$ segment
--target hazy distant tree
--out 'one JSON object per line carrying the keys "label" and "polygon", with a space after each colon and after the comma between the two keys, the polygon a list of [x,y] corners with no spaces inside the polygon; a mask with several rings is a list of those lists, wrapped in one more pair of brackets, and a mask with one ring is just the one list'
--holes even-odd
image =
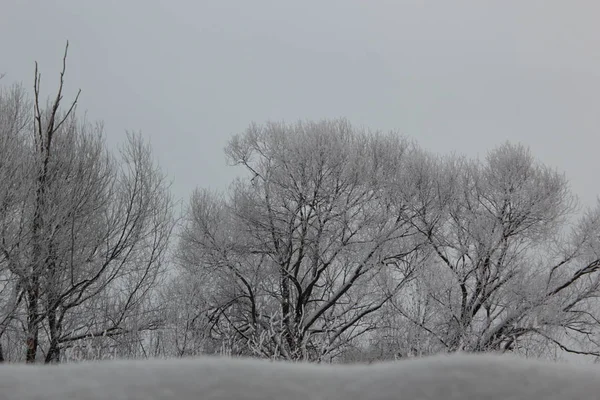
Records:
{"label": "hazy distant tree", "polygon": [[165,356],[193,356],[204,353],[219,353],[221,344],[216,344],[209,338],[209,323],[206,317],[206,313],[210,308],[207,293],[210,289],[210,281],[205,276],[198,274],[185,273],[174,276],[171,280],[161,287],[160,300],[166,305],[165,312],[165,322],[163,327],[156,335],[155,341],[160,340],[158,354]]}
{"label": "hazy distant tree", "polygon": [[[161,272],[166,248],[172,228],[172,202],[167,181],[152,159],[150,147],[137,135],[129,134],[118,158],[108,151],[102,136],[102,125],[82,121],[74,115],[79,94],[66,110],[61,111],[66,57],[66,50],[57,95],[46,107],[41,107],[40,76],[36,68],[32,119],[29,107],[22,107],[18,96],[4,99],[0,123],[1,143],[9,143],[3,151],[14,148],[19,150],[18,156],[1,160],[0,176],[13,176],[10,189],[2,186],[4,207],[1,221],[2,235],[0,244],[6,273],[17,300],[24,300],[26,352],[26,362],[35,362],[43,338],[46,362],[59,361],[61,349],[87,337],[121,335],[132,330],[152,328],[156,322],[151,315],[144,314],[146,296],[156,283]],[[10,319],[17,314],[8,312],[4,316]]]}
{"label": "hazy distant tree", "polygon": [[320,359],[334,356],[350,341],[376,328],[379,321],[378,310],[413,277],[419,245],[405,205],[391,194],[389,186],[411,178],[401,172],[414,147],[395,135],[371,134],[357,130],[344,120],[289,124],[269,123],[264,126],[253,125],[242,135],[235,136],[225,150],[232,163],[243,166],[248,174],[233,185],[227,197],[200,190],[192,196],[180,243],[179,263],[185,273],[203,277],[205,285],[199,293],[211,306],[204,316],[210,323],[210,338],[229,344],[231,352],[289,359]]}

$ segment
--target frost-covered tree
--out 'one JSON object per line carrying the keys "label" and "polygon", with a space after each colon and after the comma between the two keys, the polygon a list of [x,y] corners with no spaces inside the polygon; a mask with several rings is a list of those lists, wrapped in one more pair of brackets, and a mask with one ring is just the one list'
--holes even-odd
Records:
{"label": "frost-covered tree", "polygon": [[318,360],[338,354],[346,344],[379,326],[379,309],[413,278],[420,246],[413,223],[404,203],[390,188],[411,179],[402,173],[403,166],[411,158],[414,147],[398,136],[359,131],[343,120],[292,124],[270,123],[263,126],[253,125],[243,134],[233,137],[226,149],[229,161],[246,169],[246,177],[237,181],[225,197],[199,190],[192,196],[179,247],[179,264],[186,273],[200,278],[205,284],[198,293],[209,306],[205,314],[211,339],[226,343],[232,353],[291,359]]}
{"label": "frost-covered tree", "polygon": [[79,119],[75,113],[79,94],[66,109],[62,108],[66,50],[56,97],[43,107],[40,92],[41,75],[36,70],[33,102],[29,101],[21,88],[4,91],[0,99],[0,153],[9,155],[0,161],[0,177],[7,177],[0,190],[0,235],[0,272],[6,277],[4,290],[12,294],[3,300],[2,331],[21,325],[24,338],[12,335],[14,340],[24,340],[26,362],[39,360],[41,348],[46,362],[58,362],[62,350],[88,337],[111,337],[154,327],[157,322],[147,308],[148,293],[157,283],[162,270],[166,247],[172,228],[172,202],[168,183],[153,159],[149,145],[138,135],[129,134],[118,155],[109,152],[103,138],[102,126]]}
{"label": "frost-covered tree", "polygon": [[600,294],[600,207],[586,212],[579,222],[573,222],[579,210],[564,175],[534,160],[527,148],[519,145],[506,144],[491,151],[484,162],[453,158],[446,161],[442,169],[424,171],[420,178],[433,195],[429,204],[419,200],[414,203],[416,213],[415,226],[426,240],[436,257],[421,268],[418,282],[405,292],[412,292],[410,296],[397,296],[394,300],[395,309],[426,336],[429,350],[432,342],[437,344],[437,351],[544,351],[555,349],[581,354],[600,355],[598,340],[600,311],[597,299]]}

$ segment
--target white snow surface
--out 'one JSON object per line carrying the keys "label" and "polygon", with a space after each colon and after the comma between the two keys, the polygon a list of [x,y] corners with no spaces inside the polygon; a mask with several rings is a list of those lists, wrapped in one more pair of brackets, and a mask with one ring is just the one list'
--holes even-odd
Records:
{"label": "white snow surface", "polygon": [[235,359],[208,357],[184,359],[120,361],[106,361],[46,366],[9,364],[0,366],[0,399],[29,400],[37,399],[66,400],[70,399],[91,400],[160,399],[203,400],[268,400],[272,399],[291,400],[442,400],[451,399],[478,400],[538,399],[551,400],[600,399],[600,366],[564,364],[521,359],[512,356],[455,354],[368,365],[313,365],[302,363],[270,362],[265,360]]}

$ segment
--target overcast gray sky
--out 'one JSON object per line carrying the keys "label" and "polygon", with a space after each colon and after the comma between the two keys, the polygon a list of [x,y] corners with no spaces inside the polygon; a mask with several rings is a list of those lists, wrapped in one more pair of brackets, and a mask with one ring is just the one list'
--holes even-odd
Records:
{"label": "overcast gray sky", "polygon": [[22,81],[31,87],[35,60],[40,63],[44,95],[55,91],[65,40],[71,41],[67,76],[68,96],[82,88],[80,111],[87,110],[89,118],[104,120],[110,143],[122,140],[125,129],[142,131],[149,138],[162,165],[174,179],[176,196],[185,198],[195,186],[224,189],[237,171],[225,165],[222,149],[231,134],[242,132],[251,121],[314,119],[346,116],[353,124],[376,129],[396,129],[419,141],[424,148],[443,153],[453,151],[481,157],[492,147],[506,140],[528,144],[536,157],[566,173],[583,202],[591,205],[600,193],[599,165],[600,125],[600,0],[431,1],[373,0],[216,0],[212,1],[102,0],[0,0],[0,72],[7,73],[6,81]]}

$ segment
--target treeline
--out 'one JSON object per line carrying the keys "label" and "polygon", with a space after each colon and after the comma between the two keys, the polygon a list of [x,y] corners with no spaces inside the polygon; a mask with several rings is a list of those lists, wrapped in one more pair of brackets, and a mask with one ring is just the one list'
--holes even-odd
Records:
{"label": "treeline", "polygon": [[223,194],[198,188],[191,197],[182,216],[176,215],[168,180],[157,165],[149,145],[138,135],[130,133],[118,152],[109,150],[103,138],[103,127],[77,116],[78,97],[66,104],[62,95],[66,53],[57,94],[47,102],[40,98],[40,76],[37,72],[32,95],[21,84],[0,84],[0,361],[52,362],[87,359],[225,354],[296,360],[345,362],[407,357],[454,351],[509,351],[531,356],[555,357],[560,351],[600,357],[600,207],[581,209],[564,175],[534,159],[526,147],[506,143],[490,151],[484,160],[431,154],[401,135],[358,129],[345,120],[254,125],[230,139],[225,151],[229,163],[244,171]]}

